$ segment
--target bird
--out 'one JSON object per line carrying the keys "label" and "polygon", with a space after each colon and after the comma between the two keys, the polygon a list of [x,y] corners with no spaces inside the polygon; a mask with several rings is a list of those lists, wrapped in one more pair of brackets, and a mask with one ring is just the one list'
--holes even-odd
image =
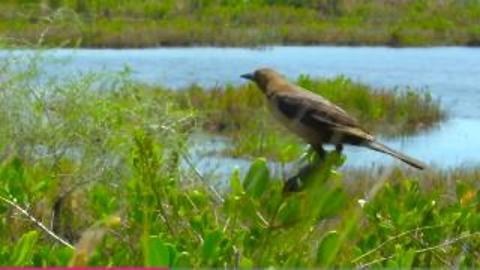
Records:
{"label": "bird", "polygon": [[282,123],[289,130],[301,138],[313,148],[321,158],[325,155],[324,144],[330,144],[335,146],[336,151],[342,153],[343,144],[364,147],[392,156],[415,168],[422,170],[427,166],[422,162],[387,146],[379,142],[376,137],[362,128],[356,119],[348,114],[345,110],[323,97],[290,82],[286,78],[276,71],[270,68],[260,68],[251,73],[244,74],[240,77],[254,82],[266,97],[268,106],[274,117]]}

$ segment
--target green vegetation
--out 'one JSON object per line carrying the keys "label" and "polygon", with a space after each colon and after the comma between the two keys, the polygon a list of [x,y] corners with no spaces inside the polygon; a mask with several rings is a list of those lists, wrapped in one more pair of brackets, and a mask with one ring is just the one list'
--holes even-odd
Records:
{"label": "green vegetation", "polygon": [[[209,127],[216,132],[235,133],[224,118],[247,113],[229,111],[235,104],[244,103],[247,109],[261,105],[260,93],[250,85],[202,94],[197,87],[181,93],[141,86],[131,81],[127,74],[99,75],[88,74],[39,84],[38,78],[45,78],[37,61],[13,56],[0,63],[0,239],[0,266],[65,266],[69,265],[118,266],[227,267],[344,267],[377,266],[400,267],[478,267],[480,216],[479,173],[477,169],[416,174],[389,168],[379,172],[337,172],[345,158],[331,153],[304,192],[284,195],[281,180],[270,174],[265,158],[255,159],[246,175],[233,171],[225,189],[215,190],[215,179],[206,179],[193,168],[188,149],[188,139],[192,133]],[[340,102],[350,101],[346,104],[359,118],[376,120],[372,127],[381,131],[383,121],[396,121],[400,130],[408,130],[405,120],[417,121],[408,114],[388,114],[384,108],[406,108],[408,102],[425,109],[425,120],[440,112],[428,97],[379,91],[371,96],[366,94],[367,87],[345,79],[315,80],[302,76],[299,82]],[[226,125],[220,132],[216,122]],[[228,112],[218,116],[218,108]],[[379,107],[380,113],[370,108]]]}
{"label": "green vegetation", "polygon": [[376,45],[407,46],[448,45],[471,45],[475,46],[480,44],[480,28],[477,21],[480,16],[480,2],[476,0],[446,1],[422,0],[354,0],[182,0],[142,1],[132,0],[5,0],[0,2],[0,34],[18,44],[40,41],[47,44],[57,46],[61,45],[91,47],[124,47],[209,45],[222,46],[253,46],[273,44],[309,44]]}
{"label": "green vegetation", "polygon": [[[199,179],[182,175],[177,168],[166,172],[164,162],[170,160],[163,145],[152,145],[151,137],[140,135],[130,163],[126,163],[133,171],[130,176],[105,181],[95,180],[83,187],[78,187],[62,199],[60,211],[54,212],[62,219],[69,219],[54,229],[62,236],[77,243],[75,250],[60,244],[32,226],[29,221],[11,215],[16,211],[6,205],[1,208],[6,218],[2,219],[1,233],[10,237],[2,238],[1,259],[2,265],[130,265],[192,267],[233,267],[237,265],[244,268],[275,266],[291,267],[366,266],[411,267],[450,267],[456,265],[464,267],[478,267],[479,233],[480,219],[477,181],[479,172],[475,171],[459,174],[411,176],[395,171],[378,178],[378,182],[366,181],[370,186],[367,190],[357,187],[357,192],[347,191],[341,175],[335,173],[336,161],[333,156],[316,178],[314,184],[302,193],[289,195],[281,194],[281,181],[271,181],[265,162],[261,159],[254,162],[243,183],[236,172],[230,180],[230,192],[221,195],[223,202],[209,191]],[[2,163],[1,172],[4,184],[3,195],[16,198],[16,204],[27,205],[48,225],[51,209],[58,209],[58,196],[55,178],[63,175],[43,172],[41,166],[29,165],[15,157]],[[64,180],[63,185],[69,185],[76,176],[69,175],[68,183]],[[359,176],[356,181],[368,180]]]}

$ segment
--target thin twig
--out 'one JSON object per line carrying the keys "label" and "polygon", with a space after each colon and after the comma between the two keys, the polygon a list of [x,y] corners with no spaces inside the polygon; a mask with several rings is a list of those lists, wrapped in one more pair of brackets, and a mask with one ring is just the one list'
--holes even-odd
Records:
{"label": "thin twig", "polygon": [[233,268],[234,270],[238,270],[239,269],[240,259],[240,251],[235,247],[237,246],[233,246],[234,252],[234,263]]}
{"label": "thin twig", "polygon": [[193,163],[191,159],[189,154],[185,153],[182,155],[184,159],[184,160],[191,168],[197,176],[198,177],[202,180],[202,182],[206,183],[208,185],[207,186],[216,198],[217,202],[223,203],[224,201],[223,197],[218,193],[218,192],[212,185],[208,184],[207,183],[207,182],[201,173],[198,169]]}
{"label": "thin twig", "polygon": [[[456,243],[467,238],[473,237],[476,236],[480,236],[480,232],[474,232],[476,233],[471,233],[459,236],[459,237],[449,240],[448,240],[443,243],[433,246],[422,249],[416,250],[415,249],[414,254],[418,254],[423,253],[451,245]],[[393,258],[398,255],[396,254],[387,257],[383,257],[359,266],[358,268],[366,268],[377,263],[379,263]]]}
{"label": "thin twig", "polygon": [[393,259],[396,255],[395,254],[387,257],[383,257],[372,261],[365,264],[361,265],[357,268],[362,269],[363,269],[375,264],[380,263],[387,260]]}
{"label": "thin twig", "polygon": [[478,236],[480,236],[480,232],[476,232],[474,233],[470,233],[462,235],[458,237],[444,242],[444,243],[433,246],[418,250],[415,251],[415,253],[422,253],[434,250],[440,248],[448,246],[467,238]]}
{"label": "thin twig", "polygon": [[[431,253],[435,258],[444,264],[450,269],[452,269],[452,264],[444,258],[441,256],[444,254],[438,254],[441,252],[435,251]],[[423,239],[419,239],[417,236],[413,236],[413,240],[417,241],[420,245],[424,246],[428,246]],[[457,268],[454,269],[458,269],[458,266]]]}
{"label": "thin twig", "polygon": [[45,232],[55,240],[68,247],[74,250],[75,248],[74,246],[54,233],[54,232],[50,230],[43,224],[34,217],[24,209],[12,201],[2,196],[0,196],[0,200],[13,207],[19,211],[21,213],[27,217],[38,227]]}
{"label": "thin twig", "polygon": [[385,241],[380,244],[376,247],[365,253],[355,258],[351,261],[351,263],[355,263],[379,250],[387,244],[404,236],[408,235],[412,233],[433,229],[441,227],[446,225],[430,225],[432,226],[427,226],[421,227],[403,232],[399,234],[389,238]]}

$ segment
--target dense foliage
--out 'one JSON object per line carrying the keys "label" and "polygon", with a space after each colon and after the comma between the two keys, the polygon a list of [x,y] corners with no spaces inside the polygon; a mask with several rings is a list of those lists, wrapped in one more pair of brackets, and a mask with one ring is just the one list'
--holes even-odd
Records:
{"label": "dense foliage", "polygon": [[84,0],[5,0],[0,2],[0,34],[18,44],[40,41],[52,45],[59,45],[97,47],[137,47],[167,45],[210,45],[235,46],[275,44],[326,44],[366,45],[379,44],[396,46],[427,45],[478,45],[480,41],[480,29],[478,25],[480,14],[480,2],[476,0],[447,0],[443,1],[427,0],[271,0],[164,0],[160,1],[144,0]]}
{"label": "dense foliage", "polygon": [[[185,105],[185,95],[194,103],[191,93],[176,94],[135,84],[123,73],[111,75],[85,74],[67,78],[46,80],[38,66],[38,61],[12,56],[0,64],[0,237],[0,265],[17,266],[113,265],[118,266],[227,267],[249,268],[275,266],[289,267],[376,266],[403,267],[419,266],[432,267],[478,267],[480,212],[479,171],[471,170],[415,174],[393,169],[384,169],[377,172],[337,172],[346,158],[331,153],[303,192],[288,195],[282,191],[282,177],[271,174],[266,159],[254,159],[248,172],[233,171],[223,185],[199,173],[188,151],[190,134],[205,126],[202,108]],[[315,84],[345,83],[344,77],[328,82],[316,81],[302,77],[299,82]],[[402,95],[391,97],[393,104],[402,104]],[[354,88],[363,86],[346,83]]]}

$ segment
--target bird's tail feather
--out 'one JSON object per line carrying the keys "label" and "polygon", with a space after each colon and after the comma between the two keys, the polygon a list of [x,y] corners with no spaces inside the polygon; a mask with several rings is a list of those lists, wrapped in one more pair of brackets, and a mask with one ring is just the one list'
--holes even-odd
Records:
{"label": "bird's tail feather", "polygon": [[422,170],[426,168],[427,167],[424,163],[420,161],[405,155],[399,152],[388,147],[387,146],[376,141],[371,141],[365,144],[365,146],[376,151],[378,151],[392,156],[418,169]]}

